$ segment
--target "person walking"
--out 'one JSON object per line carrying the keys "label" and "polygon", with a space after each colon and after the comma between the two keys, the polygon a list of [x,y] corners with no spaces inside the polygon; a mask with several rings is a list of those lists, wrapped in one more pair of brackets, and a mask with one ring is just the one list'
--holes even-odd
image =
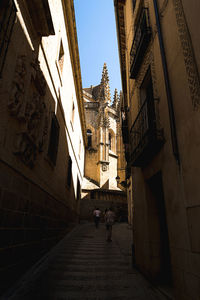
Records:
{"label": "person walking", "polygon": [[115,218],[115,213],[111,210],[113,209],[109,208],[106,213],[105,216],[106,233],[106,239],[109,243],[110,242],[112,241],[111,237],[112,239],[112,225],[114,224]]}
{"label": "person walking", "polygon": [[100,208],[96,208],[93,212],[94,220],[96,228],[100,227],[99,226],[101,211],[98,209]]}

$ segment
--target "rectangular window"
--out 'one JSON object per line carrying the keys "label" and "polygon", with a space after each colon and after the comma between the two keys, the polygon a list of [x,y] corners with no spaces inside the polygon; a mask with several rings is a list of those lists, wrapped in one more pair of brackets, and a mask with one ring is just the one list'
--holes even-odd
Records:
{"label": "rectangular window", "polygon": [[64,52],[62,40],[61,39],[60,46],[59,54],[58,61],[61,73],[62,75],[64,60]]}
{"label": "rectangular window", "polygon": [[73,101],[72,109],[72,113],[71,117],[72,125],[74,123],[74,119],[75,109],[74,103]]}
{"label": "rectangular window", "polygon": [[81,200],[80,199],[81,191],[80,186],[80,182],[78,176],[77,178],[77,201]]}
{"label": "rectangular window", "polygon": [[70,156],[69,155],[68,165],[67,180],[67,184],[70,188],[71,185],[72,175],[72,161]]}
{"label": "rectangular window", "polygon": [[59,131],[60,129],[59,124],[55,115],[53,115],[52,119],[50,135],[49,144],[48,152],[48,156],[54,165],[56,165],[57,154],[58,150],[59,136]]}
{"label": "rectangular window", "polygon": [[2,74],[8,48],[12,32],[16,16],[16,12],[17,10],[13,0],[1,0],[0,3],[0,78]]}

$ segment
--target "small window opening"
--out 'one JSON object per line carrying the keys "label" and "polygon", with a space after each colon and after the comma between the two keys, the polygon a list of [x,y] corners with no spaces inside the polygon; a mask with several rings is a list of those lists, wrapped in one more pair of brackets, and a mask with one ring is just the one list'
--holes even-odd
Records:
{"label": "small window opening", "polygon": [[92,131],[89,129],[87,129],[87,137],[88,147],[91,147],[92,145]]}
{"label": "small window opening", "polygon": [[59,137],[59,131],[60,129],[59,124],[55,115],[53,115],[51,125],[50,137],[49,142],[48,152],[48,156],[55,166],[56,162],[58,149]]}
{"label": "small window opening", "polygon": [[71,185],[72,175],[72,161],[70,155],[69,157],[68,164],[67,179],[67,184],[70,188]]}
{"label": "small window opening", "polygon": [[109,134],[109,150],[113,149],[112,148],[112,136],[110,132]]}
{"label": "small window opening", "polygon": [[60,48],[58,61],[61,73],[62,75],[64,60],[64,52],[62,40],[61,39]]}

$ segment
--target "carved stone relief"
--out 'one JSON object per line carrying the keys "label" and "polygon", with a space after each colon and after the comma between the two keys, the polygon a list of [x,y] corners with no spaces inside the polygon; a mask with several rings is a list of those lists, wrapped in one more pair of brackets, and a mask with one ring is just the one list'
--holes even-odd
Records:
{"label": "carved stone relief", "polygon": [[105,171],[103,172],[107,171],[107,164],[106,163],[102,163],[102,171]]}
{"label": "carved stone relief", "polygon": [[[49,127],[49,115],[47,107],[45,103],[44,98],[46,91],[46,83],[38,62],[36,59],[28,65],[24,56],[18,56],[14,77],[12,84],[13,89],[12,90],[8,105],[8,108],[11,114],[17,118],[21,123],[21,131],[16,135],[14,143],[14,153],[19,156],[22,162],[28,166],[33,167],[38,153],[43,151],[46,140]],[[31,75],[26,82],[25,78],[28,70]]]}
{"label": "carved stone relief", "polygon": [[23,163],[31,168],[34,166],[36,158],[37,151],[36,146],[30,138],[26,132],[22,133],[20,133],[16,135],[14,143],[14,154],[18,155],[21,160]]}
{"label": "carved stone relief", "polygon": [[8,103],[8,107],[11,114],[20,118],[23,116],[21,114],[22,110],[22,106],[24,105],[25,99],[25,90],[27,70],[26,65],[26,58],[23,54],[17,58],[17,59],[15,71],[14,76],[11,87],[11,92]]}
{"label": "carved stone relief", "polygon": [[182,1],[180,0],[173,0],[173,5],[174,5],[177,24],[180,39],[183,51],[184,58],[185,64],[188,80],[189,88],[191,96],[193,106],[194,110],[198,110],[199,109],[200,101],[200,80],[197,66],[192,43],[189,30],[187,24],[182,3]]}

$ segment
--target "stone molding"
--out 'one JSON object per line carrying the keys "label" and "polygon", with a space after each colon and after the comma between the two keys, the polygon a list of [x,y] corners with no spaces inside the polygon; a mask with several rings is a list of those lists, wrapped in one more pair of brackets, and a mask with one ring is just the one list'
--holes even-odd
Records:
{"label": "stone molding", "polygon": [[191,38],[183,8],[182,1],[180,0],[173,0],[173,2],[177,24],[179,36],[181,42],[183,53],[185,64],[188,81],[192,102],[193,107],[194,111],[199,110],[200,100],[200,81],[199,74],[194,52]]}

